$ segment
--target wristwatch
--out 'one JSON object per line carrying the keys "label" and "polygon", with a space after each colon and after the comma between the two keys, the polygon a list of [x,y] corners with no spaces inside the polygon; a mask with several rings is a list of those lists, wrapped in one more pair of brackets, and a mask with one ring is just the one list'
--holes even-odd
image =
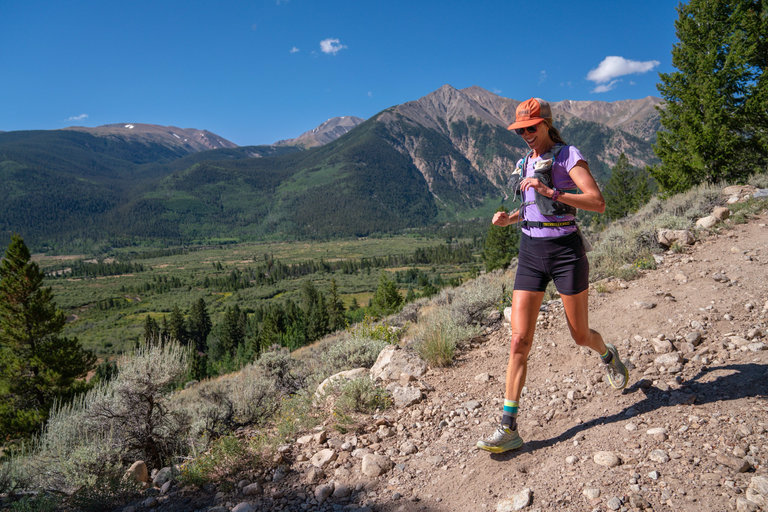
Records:
{"label": "wristwatch", "polygon": [[561,191],[555,188],[553,188],[553,194],[551,198],[554,202],[555,201],[557,200],[559,196]]}

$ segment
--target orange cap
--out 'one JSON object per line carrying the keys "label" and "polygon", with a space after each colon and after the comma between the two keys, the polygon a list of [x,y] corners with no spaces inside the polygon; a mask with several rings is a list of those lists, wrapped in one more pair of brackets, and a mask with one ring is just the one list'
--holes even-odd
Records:
{"label": "orange cap", "polygon": [[516,121],[509,126],[508,130],[533,126],[544,121],[545,118],[552,118],[551,109],[548,103],[542,99],[538,98],[532,98],[519,104],[516,110]]}

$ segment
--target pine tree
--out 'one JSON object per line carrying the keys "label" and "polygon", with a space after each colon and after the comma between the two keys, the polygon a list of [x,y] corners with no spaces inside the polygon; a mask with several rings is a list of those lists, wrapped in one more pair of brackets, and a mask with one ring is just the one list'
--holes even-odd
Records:
{"label": "pine tree", "polygon": [[329,293],[328,303],[329,329],[332,332],[343,329],[347,327],[347,321],[345,313],[345,308],[338,292],[338,288],[335,279],[331,279],[331,287]]}
{"label": "pine tree", "polygon": [[675,24],[679,42],[672,47],[672,62],[677,71],[670,73],[661,73],[658,88],[667,104],[658,109],[663,130],[658,131],[658,142],[653,148],[663,163],[650,172],[665,192],[681,192],[701,182],[713,183],[722,180],[738,180],[758,170],[763,170],[768,162],[768,80],[764,73],[768,65],[768,3],[764,0],[738,0],[730,3],[720,0],[692,0],[677,7],[679,16]]}
{"label": "pine tree", "polygon": [[160,328],[157,322],[149,315],[147,315],[144,325],[144,334],[143,339],[145,344],[160,343]]}
{"label": "pine tree", "polygon": [[195,348],[199,351],[204,352],[207,346],[207,338],[212,328],[212,323],[206,307],[205,302],[202,297],[190,308],[188,323],[188,331],[190,339],[193,343]]}
{"label": "pine tree", "polygon": [[170,337],[176,340],[183,345],[187,345],[189,342],[189,337],[187,331],[183,314],[178,306],[174,306],[170,317],[169,328]]}
{"label": "pine tree", "polygon": [[92,352],[84,350],[76,338],[68,338],[60,336],[66,321],[64,313],[56,307],[51,288],[42,288],[44,276],[36,263],[30,261],[30,252],[19,235],[13,235],[0,269],[0,438],[32,434],[46,418],[54,400],[68,398],[86,386],[82,378],[95,366],[96,358]]}
{"label": "pine tree", "polygon": [[[489,272],[499,268],[506,269],[510,264],[512,259],[518,252],[518,241],[519,237],[517,227],[514,225],[502,227],[491,224],[488,229],[485,239],[482,257],[486,267],[486,271]],[[509,212],[503,204],[495,211],[499,211]]]}
{"label": "pine tree", "polygon": [[605,214],[609,220],[616,220],[636,211],[650,199],[650,191],[647,172],[643,169],[638,169],[631,166],[625,154],[621,153],[616,164],[612,169],[610,177],[603,191],[606,204]]}
{"label": "pine tree", "polygon": [[380,275],[379,283],[372,299],[371,306],[378,315],[383,316],[391,314],[398,310],[403,302],[403,298],[400,294],[395,283],[388,276],[386,271],[382,271]]}

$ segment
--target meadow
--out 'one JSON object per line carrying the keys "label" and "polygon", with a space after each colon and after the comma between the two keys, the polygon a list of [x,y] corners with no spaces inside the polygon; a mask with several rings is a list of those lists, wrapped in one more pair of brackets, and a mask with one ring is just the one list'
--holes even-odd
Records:
{"label": "meadow", "polygon": [[[146,317],[150,316],[160,324],[176,306],[186,314],[193,303],[203,297],[214,324],[219,321],[227,307],[237,305],[247,313],[262,304],[290,299],[297,303],[301,301],[301,284],[308,279],[323,293],[328,292],[332,278],[336,281],[342,301],[347,308],[354,303],[366,306],[376,289],[382,269],[394,280],[398,274],[414,268],[429,278],[429,283],[440,289],[441,283],[462,282],[476,275],[482,266],[479,254],[481,244],[476,240],[461,240],[409,235],[339,240],[323,242],[300,242],[225,244],[171,249],[123,248],[99,255],[79,255],[68,258],[35,255],[35,259],[48,276],[45,285],[52,287],[57,305],[69,316],[64,335],[77,337],[85,347],[105,358],[120,354],[131,348],[143,336]],[[461,262],[436,262],[435,257],[424,257],[425,249],[433,251],[461,244],[470,244],[472,256]],[[301,274],[274,278],[276,262]],[[397,286],[404,298],[410,285],[401,281]],[[413,282],[412,287],[417,296],[423,286]],[[345,268],[336,268],[345,263],[353,263]],[[418,249],[422,257],[413,258]]]}

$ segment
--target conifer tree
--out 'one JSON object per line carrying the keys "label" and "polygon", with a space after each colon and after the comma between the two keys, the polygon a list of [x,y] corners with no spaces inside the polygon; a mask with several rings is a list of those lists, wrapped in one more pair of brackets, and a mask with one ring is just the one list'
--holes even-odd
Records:
{"label": "conifer tree", "polygon": [[768,3],[764,0],[738,0],[731,2],[720,0],[692,0],[677,7],[679,16],[675,24],[679,42],[672,47],[672,62],[677,71],[660,74],[660,82],[657,86],[667,104],[658,109],[663,130],[658,131],[658,142],[653,148],[663,163],[650,172],[664,191],[673,192],[683,191],[698,183],[740,179],[758,170],[764,170],[768,159],[768,78],[764,75],[768,64]]}
{"label": "conifer tree", "polygon": [[190,308],[188,323],[188,331],[190,339],[194,344],[194,346],[199,352],[204,352],[207,346],[207,338],[212,328],[212,324],[205,302],[202,297]]}
{"label": "conifer tree", "polygon": [[388,276],[386,271],[382,271],[380,275],[379,283],[372,299],[371,306],[378,315],[383,316],[391,314],[398,310],[403,302],[403,298],[400,294],[395,283]]}
{"label": "conifer tree", "polygon": [[33,433],[46,418],[54,400],[68,398],[86,386],[82,378],[95,366],[96,358],[92,352],[83,349],[77,339],[60,336],[66,321],[64,313],[56,307],[51,289],[42,287],[44,276],[36,263],[30,261],[30,252],[19,235],[13,235],[0,269],[0,438],[23,436]]}
{"label": "conifer tree", "polygon": [[329,331],[332,332],[343,329],[347,327],[347,321],[345,313],[345,308],[338,292],[338,288],[335,279],[331,279],[331,287],[329,293],[328,301]]}
{"label": "conifer tree", "polygon": [[605,214],[609,220],[616,220],[636,211],[650,199],[650,191],[647,174],[645,170],[632,167],[625,154],[621,153],[616,164],[612,169],[610,177],[603,191],[606,204]]}
{"label": "conifer tree", "polygon": [[170,337],[176,340],[182,345],[186,345],[189,343],[189,339],[183,314],[178,306],[174,306],[170,317],[169,330]]}
{"label": "conifer tree", "polygon": [[[518,252],[518,240],[519,238],[517,226],[513,225],[502,227],[491,224],[488,229],[485,239],[482,257],[486,267],[486,271],[489,272],[499,268],[506,269],[510,264],[512,259]],[[506,207],[502,204],[496,211],[501,211],[508,212]]]}

